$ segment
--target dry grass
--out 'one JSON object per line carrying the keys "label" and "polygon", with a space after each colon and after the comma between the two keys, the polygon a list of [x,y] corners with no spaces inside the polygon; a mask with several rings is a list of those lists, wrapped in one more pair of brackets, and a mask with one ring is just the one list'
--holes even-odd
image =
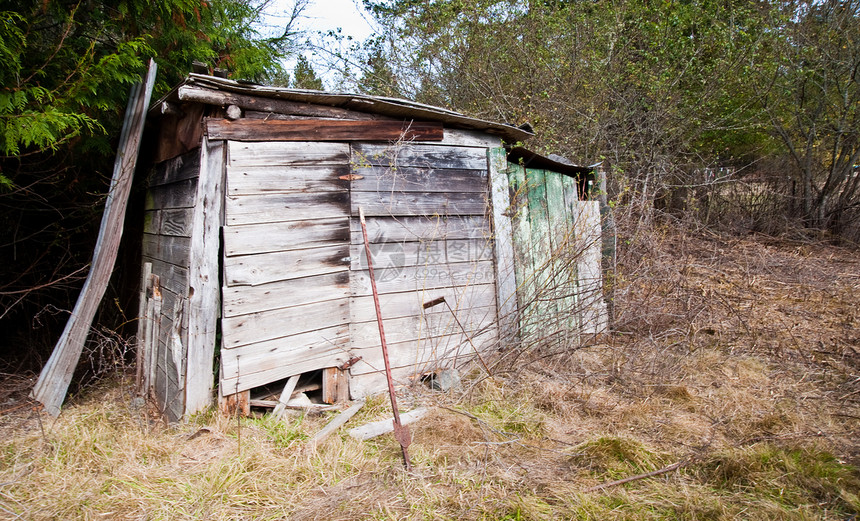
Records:
{"label": "dry grass", "polygon": [[[305,442],[328,418],[296,415],[277,423],[268,418],[238,421],[205,414],[184,425],[167,427],[149,420],[144,410],[134,407],[128,380],[121,377],[78,398],[56,422],[37,415],[24,401],[23,392],[2,394],[4,413],[0,418],[0,518],[17,519],[721,519],[852,519],[860,510],[860,428],[860,259],[858,253],[820,245],[769,244],[754,240],[708,236],[693,238],[666,233],[631,242],[616,292],[619,334],[555,358],[531,352],[534,362],[492,379],[466,379],[462,393],[442,394],[418,387],[403,394],[405,406],[435,405],[434,412],[413,427],[413,474],[402,471],[398,445],[388,435],[363,443],[340,432],[312,450]],[[658,469],[680,460],[686,463],[677,471],[596,492],[584,492],[590,486]],[[349,425],[381,418],[389,410],[384,399],[370,401]]]}

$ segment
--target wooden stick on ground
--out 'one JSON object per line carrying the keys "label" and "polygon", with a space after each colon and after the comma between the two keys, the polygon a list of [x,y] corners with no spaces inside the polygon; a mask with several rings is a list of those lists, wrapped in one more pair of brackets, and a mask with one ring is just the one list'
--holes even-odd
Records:
{"label": "wooden stick on ground", "polygon": [[689,460],[683,460],[657,470],[650,472],[636,475],[610,482],[594,486],[584,490],[584,492],[593,492],[634,481],[656,476],[676,470],[686,465]]}
{"label": "wooden stick on ground", "polygon": [[310,443],[314,445],[322,441],[332,433],[345,424],[350,419],[364,406],[365,402],[363,401],[358,401],[347,409],[336,416],[310,439]]}
{"label": "wooden stick on ground", "polygon": [[[386,419],[369,423],[349,430],[348,434],[352,437],[359,440],[366,440],[394,431],[394,425],[391,419]],[[423,406],[400,415],[402,425],[408,425],[415,422],[428,413],[431,410]]]}

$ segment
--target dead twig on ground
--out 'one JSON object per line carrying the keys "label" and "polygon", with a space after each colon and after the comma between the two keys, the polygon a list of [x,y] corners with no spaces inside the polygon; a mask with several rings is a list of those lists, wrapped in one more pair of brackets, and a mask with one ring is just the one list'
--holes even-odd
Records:
{"label": "dead twig on ground", "polygon": [[594,486],[584,490],[585,493],[593,492],[639,480],[660,475],[677,470],[690,463],[691,459],[687,459],[675,463],[654,471],[637,475],[606,483]]}

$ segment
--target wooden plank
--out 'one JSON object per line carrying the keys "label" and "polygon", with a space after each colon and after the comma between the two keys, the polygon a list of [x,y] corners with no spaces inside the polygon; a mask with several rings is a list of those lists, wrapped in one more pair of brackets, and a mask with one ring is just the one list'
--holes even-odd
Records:
{"label": "wooden plank", "polygon": [[[577,256],[576,243],[576,228],[578,192],[578,184],[575,178],[568,176],[561,176],[564,198],[565,216],[564,227],[568,232],[567,241],[568,255]],[[568,279],[565,289],[569,294],[564,301],[568,327],[577,333],[581,331],[581,312],[576,280],[578,278],[576,261],[568,261],[566,269]]]}
{"label": "wooden plank", "polygon": [[602,272],[601,268],[602,250],[601,227],[599,203],[596,199],[591,201],[579,201],[577,206],[578,212],[576,232],[577,242],[577,250],[582,251],[577,266],[579,292],[582,311],[581,325],[583,334],[597,334],[605,332],[608,324],[608,317],[602,291]]}
{"label": "wooden plank", "polygon": [[159,231],[160,235],[173,236],[190,237],[191,231],[191,222],[193,214],[193,210],[189,208],[181,209],[165,209],[160,211],[160,221]]}
{"label": "wooden plank", "polygon": [[349,400],[348,376],[345,371],[337,367],[328,367],[323,369],[322,380],[322,401],[329,404],[340,403]]}
{"label": "wooden plank", "polygon": [[321,192],[319,193],[281,193],[254,195],[232,196],[227,197],[226,206],[226,224],[230,226],[271,222],[278,222],[306,220],[310,215],[314,218],[325,218],[349,216],[349,194],[345,192]]}
{"label": "wooden plank", "polygon": [[535,292],[531,315],[528,319],[534,323],[537,328],[541,328],[540,321],[551,318],[556,312],[554,305],[551,301],[548,289],[551,284],[551,252],[549,242],[550,231],[546,195],[546,176],[544,170],[526,168],[526,176],[528,187],[528,201],[530,228],[531,232],[529,253],[532,259],[534,286]]}
{"label": "wooden plank", "polygon": [[198,180],[196,177],[169,184],[156,186],[151,188],[147,191],[145,202],[145,210],[161,209],[168,208],[189,208],[194,206]]}
{"label": "wooden plank", "polygon": [[185,414],[190,415],[203,410],[211,404],[213,395],[213,380],[212,376],[220,300],[219,276],[220,272],[220,230],[224,213],[223,198],[226,150],[223,143],[215,142],[211,143],[204,137],[201,149],[201,172],[192,224],[191,261],[189,268],[189,295],[187,305],[189,330],[187,351],[188,355],[185,388]]}
{"label": "wooden plank", "polygon": [[513,244],[513,227],[511,217],[516,207],[515,201],[511,202],[511,188],[508,181],[506,152],[504,148],[493,148],[488,150],[488,157],[490,184],[490,195],[494,236],[494,259],[497,309],[503,343],[513,343],[518,332],[517,286]]}
{"label": "wooden plank", "polygon": [[[460,324],[469,334],[492,326],[496,317],[495,305],[482,308],[461,309],[456,312],[457,318],[445,308],[445,312],[436,312],[400,318],[385,319],[386,335],[386,341],[393,343],[397,343],[461,334]],[[374,332],[375,320],[370,322],[350,323],[351,349],[372,348],[379,345],[379,338],[378,327]]]}
{"label": "wooden plank", "polygon": [[317,119],[279,120],[240,119],[236,120],[208,118],[204,121],[210,141],[218,139],[242,141],[387,141],[410,140],[443,141],[443,126],[440,122],[388,121],[384,120],[368,121]]}
{"label": "wooden plank", "polygon": [[143,232],[147,234],[173,236],[190,237],[191,227],[190,225],[193,212],[192,208],[182,208],[180,209],[150,210],[145,212],[144,217],[144,225]]}
{"label": "wooden plank", "polygon": [[[250,287],[246,286],[223,288],[224,316],[229,317],[335,299],[350,296],[349,275],[346,271],[314,277],[308,277]],[[384,317],[392,318],[419,314],[422,304],[443,296],[455,310],[467,307],[478,307],[490,305],[494,297],[492,284],[474,284],[460,287],[451,287],[394,293],[382,295],[380,299]],[[371,297],[352,297],[351,312],[351,321],[370,321],[376,319]]]}
{"label": "wooden plank", "polygon": [[421,192],[353,192],[351,210],[353,215],[357,214],[359,206],[363,208],[366,216],[401,216],[442,215],[446,216],[459,215],[476,215],[483,216],[487,209],[487,198],[486,193],[478,192]]}
{"label": "wooden plank", "polygon": [[321,245],[342,242],[347,245],[350,240],[349,223],[347,217],[336,218],[268,223],[237,226],[226,226],[223,230],[225,255],[229,257],[240,255],[297,250],[317,247]]}
{"label": "wooden plank", "polygon": [[[309,117],[305,115],[298,115],[269,112],[265,112],[254,110],[244,110],[243,113],[245,119],[268,120],[304,120]],[[362,121],[371,120],[388,120],[390,121],[399,120],[399,118],[394,118],[378,115],[365,113],[355,112],[358,117],[352,117],[336,118],[329,116],[318,116],[317,119],[349,119]]]}
{"label": "wooden plank", "polygon": [[341,165],[348,164],[350,159],[349,145],[345,143],[307,142],[229,142],[229,168],[243,168],[252,166],[301,165]]}
{"label": "wooden plank", "polygon": [[349,322],[349,299],[341,299],[307,304],[222,319],[223,351],[262,341],[338,326]]}
{"label": "wooden plank", "polygon": [[374,166],[354,167],[352,173],[359,177],[351,181],[350,188],[353,193],[360,192],[379,192],[383,194],[397,192],[450,192],[461,193],[472,192],[487,193],[487,170],[446,169],[402,167],[394,168]]}
{"label": "wooden plank", "polygon": [[[158,341],[161,329],[162,309],[161,294],[153,292],[152,296],[147,299],[147,305],[146,316],[149,317],[146,338],[144,365],[145,369],[144,380],[144,388],[145,392],[149,393],[155,382],[157,357],[158,355]],[[157,281],[153,281],[152,287],[157,287]]]}
{"label": "wooden plank", "polygon": [[221,384],[222,392],[228,394],[241,390],[257,387],[295,375],[344,363],[351,358],[347,348],[349,337],[349,328],[345,325],[251,344],[240,348],[223,350],[221,354]]}
{"label": "wooden plank", "polygon": [[[387,217],[367,217],[368,240],[372,243],[376,243],[444,239],[490,239],[490,222],[485,216],[427,216],[413,217],[408,216],[399,218]],[[357,219],[351,219],[351,244],[363,244],[361,229]]]}
{"label": "wooden plank", "polygon": [[336,165],[311,166],[305,165],[296,166],[268,165],[263,166],[259,165],[240,167],[232,167],[228,170],[228,195],[246,195],[279,192],[285,193],[292,192],[304,192],[311,193],[325,191],[345,191],[349,189],[349,165]]}
{"label": "wooden plank", "polygon": [[[443,313],[451,315],[444,303],[424,311],[423,305],[443,296],[455,313],[471,308],[484,308],[495,304],[495,289],[493,284],[476,284],[469,286],[411,291],[399,293],[391,293],[380,295],[380,304],[382,315],[386,320],[391,319],[418,315],[422,313]],[[376,316],[372,296],[351,297],[350,312],[350,321],[354,323],[374,321]]]}
{"label": "wooden plank", "polygon": [[[470,334],[471,345],[464,334],[460,333],[389,344],[389,359],[392,369],[410,367],[416,375],[431,372],[441,367],[450,366],[456,362],[458,366],[467,363],[474,355],[476,347],[481,354],[498,347],[498,331],[496,327],[489,327],[483,330]],[[364,374],[383,371],[385,366],[378,345],[373,347],[350,349],[351,354],[362,359],[349,368],[351,375],[356,376]]]}
{"label": "wooden plank", "polygon": [[[501,138],[482,131],[462,129],[458,129],[444,128],[444,137],[441,143],[442,145],[463,146],[485,148],[501,147],[503,144]],[[432,143],[425,143],[420,140],[413,140],[412,144],[434,144]]]}
{"label": "wooden plank", "polygon": [[[363,441],[394,431],[394,423],[393,418],[390,418],[366,424],[349,430],[348,434],[355,439]],[[401,425],[408,425],[417,421],[429,412],[429,409],[425,407],[420,407],[399,415]]]}
{"label": "wooden plank", "polygon": [[54,351],[43,369],[31,394],[33,398],[44,405],[46,412],[55,417],[59,412],[78,362],[94,316],[110,279],[122,234],[128,197],[132,183],[146,115],[146,110],[149,104],[157,67],[151,59],[145,81],[133,87],[125,114],[114,170],[90,270],[72,313]]}
{"label": "wooden plank", "polygon": [[349,244],[328,246],[295,251],[278,252],[228,257],[224,261],[225,284],[229,286],[246,285],[256,285],[347,270],[349,265]]}
{"label": "wooden plank", "polygon": [[136,387],[138,395],[145,395],[147,388],[146,376],[145,368],[148,367],[148,355],[147,351],[148,345],[147,335],[149,331],[148,301],[151,290],[150,281],[152,273],[152,262],[142,262],[142,275],[140,284],[139,299],[139,307],[137,316],[136,361],[135,365],[136,369]]}
{"label": "wooden plank", "polygon": [[567,226],[567,212],[565,200],[564,188],[562,180],[563,175],[555,172],[545,171],[546,196],[546,200],[548,219],[548,238],[551,251],[556,252],[564,249],[568,241],[569,229]]}
{"label": "wooden plank", "polygon": [[351,164],[361,167],[373,166],[392,167],[416,167],[441,169],[445,168],[460,169],[487,169],[487,164],[486,150],[482,148],[447,146],[443,145],[413,145],[406,143],[391,145],[385,145],[357,143],[352,146]]}
{"label": "wooden plank", "polygon": [[290,399],[299,380],[300,375],[292,375],[287,381],[279,397],[278,402],[273,411],[272,414],[276,419],[280,419],[285,411],[287,403]]}
{"label": "wooden plank", "polygon": [[566,212],[562,179],[563,175],[558,173],[545,170],[546,202],[548,223],[547,236],[550,257],[547,264],[549,290],[545,298],[551,299],[550,308],[561,321],[561,311],[570,307],[566,300],[571,293],[568,289],[571,280],[567,268],[573,255],[568,243],[570,232],[566,225]]}
{"label": "wooden plank", "polygon": [[148,178],[148,186],[151,187],[170,184],[195,178],[199,175],[200,163],[200,155],[199,150],[195,150],[160,163],[154,166],[151,171]]}
{"label": "wooden plank", "polygon": [[[492,241],[481,239],[428,240],[415,242],[399,242],[371,243],[370,248],[375,268],[386,268],[412,266],[430,266],[441,263],[462,262],[469,262],[493,259],[493,248]],[[350,270],[357,270],[366,269],[366,250],[361,244],[351,244],[350,249]]]}
{"label": "wooden plank", "polygon": [[357,401],[347,409],[333,418],[319,431],[308,441],[313,446],[325,440],[330,435],[346,423],[364,406],[365,402],[363,401]]}
{"label": "wooden plank", "polygon": [[209,89],[196,86],[186,85],[179,88],[178,93],[179,100],[222,106],[235,105],[245,110],[269,113],[275,113],[319,117],[328,117],[342,119],[361,119],[372,120],[381,118],[374,115],[340,108],[265,97],[241,94]]}
{"label": "wooden plank", "polygon": [[508,177],[512,195],[512,205],[516,212],[512,220],[515,276],[517,283],[517,302],[520,336],[525,339],[529,337],[534,328],[530,322],[530,318],[534,310],[535,289],[534,268],[534,259],[531,253],[532,246],[528,198],[528,186],[525,174],[525,170],[522,166],[508,163]]}
{"label": "wooden plank", "polygon": [[[374,270],[377,278],[377,286],[380,294],[409,291],[457,287],[467,286],[473,284],[483,284],[492,283],[494,279],[494,271],[493,262],[489,261],[443,264],[430,267],[421,266]],[[370,283],[367,271],[352,271],[351,288],[353,296],[365,296],[371,294]]]}
{"label": "wooden plank", "polygon": [[223,299],[223,313],[224,317],[230,317],[286,307],[342,298],[350,295],[349,273],[344,271],[334,273],[293,279],[252,286],[224,287],[222,291]]}
{"label": "wooden plank", "polygon": [[191,256],[192,238],[188,237],[177,237],[158,235],[144,234],[142,238],[142,255],[180,266],[188,264]]}

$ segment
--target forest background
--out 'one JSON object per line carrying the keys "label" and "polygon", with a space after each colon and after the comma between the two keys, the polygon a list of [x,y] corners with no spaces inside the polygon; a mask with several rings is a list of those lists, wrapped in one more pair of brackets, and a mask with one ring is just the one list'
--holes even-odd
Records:
{"label": "forest background", "polygon": [[[607,192],[619,223],[619,244],[630,246],[657,223],[857,244],[860,230],[860,1],[836,1],[470,0],[398,0],[363,3],[380,31],[365,41],[354,41],[336,31],[313,37],[296,29],[307,1],[293,2],[276,29],[261,25],[270,5],[266,0],[127,0],[118,2],[45,0],[31,3],[0,0],[0,230],[0,356],[7,370],[38,369],[51,351],[86,275],[110,176],[120,124],[130,85],[139,79],[150,56],[160,65],[156,98],[180,81],[197,61],[229,71],[229,77],[298,88],[324,88],[407,98],[492,120],[533,126],[537,134],[528,147],[588,164],[600,162],[609,180]],[[114,283],[96,322],[114,334],[133,335],[133,317]],[[325,86],[314,67],[327,69]],[[284,64],[288,58],[296,61],[291,71]]]}

